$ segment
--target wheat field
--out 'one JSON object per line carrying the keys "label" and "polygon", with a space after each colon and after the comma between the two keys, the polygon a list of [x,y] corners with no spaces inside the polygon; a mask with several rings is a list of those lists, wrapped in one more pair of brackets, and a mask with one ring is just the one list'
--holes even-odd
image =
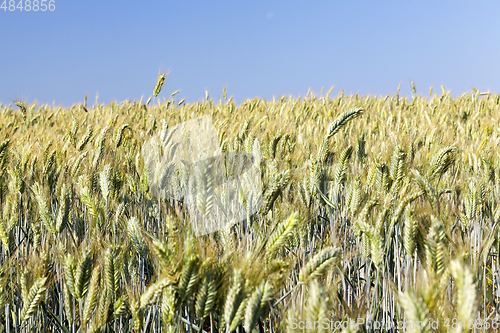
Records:
{"label": "wheat field", "polygon": [[[270,101],[262,99],[247,100],[239,105],[225,95],[219,102],[208,97],[194,104],[172,98],[157,101],[163,82],[161,76],[152,101],[126,101],[107,105],[86,102],[66,108],[20,102],[13,105],[0,105],[0,310],[0,330],[6,332],[403,332],[468,332],[495,331],[500,295],[499,265],[500,173],[500,96],[476,91],[455,98],[445,91],[410,97],[390,96],[380,97],[324,93],[299,97],[286,96]],[[170,127],[207,114],[212,120],[222,152],[243,152],[253,155],[263,185],[260,208],[231,226],[199,237],[193,232],[185,200],[154,196],[142,149],[146,141]],[[402,323],[421,323],[403,327]],[[385,329],[372,324],[384,323]],[[350,322],[357,325],[335,325]]]}

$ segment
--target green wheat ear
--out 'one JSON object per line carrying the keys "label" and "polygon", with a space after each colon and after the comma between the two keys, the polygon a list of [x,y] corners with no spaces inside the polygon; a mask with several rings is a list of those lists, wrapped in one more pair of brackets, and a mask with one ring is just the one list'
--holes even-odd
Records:
{"label": "green wheat ear", "polygon": [[261,283],[254,291],[249,298],[247,304],[245,314],[244,323],[244,327],[247,332],[251,332],[256,325],[259,318],[263,316],[264,312],[268,306],[268,303],[272,296],[272,287],[270,283],[266,281]]}
{"label": "green wheat ear", "polygon": [[195,306],[196,312],[200,318],[206,318],[214,309],[216,305],[217,297],[217,281],[218,275],[211,272],[206,269],[206,271],[202,278],[201,285],[197,294],[196,298],[196,302]]}
{"label": "green wheat ear", "polygon": [[92,136],[94,130],[92,125],[89,125],[86,132],[82,138],[77,145],[77,149],[81,151],[81,150],[85,149],[84,148],[90,140]]}
{"label": "green wheat ear", "polygon": [[292,235],[298,223],[298,215],[296,211],[289,216],[289,218],[284,221],[279,225],[275,231],[270,237],[268,242],[266,246],[267,253],[272,253],[278,250]]}
{"label": "green wheat ear", "polygon": [[44,225],[50,233],[56,234],[57,232],[52,216],[51,216],[49,208],[47,204],[46,197],[43,190],[41,185],[37,181],[33,186],[32,191],[33,189],[38,206],[40,217]]}
{"label": "green wheat ear", "polygon": [[364,108],[355,108],[345,112],[336,118],[335,121],[330,124],[327,130],[327,133],[325,139],[329,139],[330,138],[334,135],[351,120],[358,117],[359,116],[364,112]]}
{"label": "green wheat ear", "polygon": [[455,161],[457,148],[456,147],[448,146],[448,147],[441,148],[433,158],[431,162],[431,167],[429,171],[429,178],[433,179],[437,178],[441,178],[441,177],[452,165]]}
{"label": "green wheat ear", "polygon": [[476,290],[473,273],[472,273],[470,268],[457,260],[450,261],[450,271],[455,281],[456,291],[455,297],[457,309],[457,314],[459,321],[466,319],[472,318],[476,310]]}
{"label": "green wheat ear", "polygon": [[0,144],[0,170],[2,170],[6,162],[7,158],[7,154],[10,142],[10,139],[4,139]]}
{"label": "green wheat ear", "polygon": [[15,103],[16,107],[17,105],[20,109],[22,114],[23,120],[24,121],[26,122],[27,116],[27,109],[25,103],[17,101]]}
{"label": "green wheat ear", "polygon": [[142,227],[139,221],[136,217],[133,217],[127,220],[127,232],[130,240],[136,252],[145,258],[148,252],[148,248],[144,237],[142,231]]}
{"label": "green wheat ear", "polygon": [[300,283],[304,284],[320,276],[324,273],[327,268],[340,258],[341,249],[337,248],[329,247],[331,248],[326,248],[318,253],[311,259],[308,262],[299,273],[300,279]]}
{"label": "green wheat ear", "polygon": [[21,320],[25,321],[29,319],[35,312],[42,301],[46,290],[47,290],[47,281],[48,281],[47,277],[38,277],[35,281],[31,287],[28,294],[26,299],[24,300],[22,309],[20,314]]}
{"label": "green wheat ear", "polygon": [[96,307],[98,299],[99,286],[101,271],[100,266],[96,266],[93,270],[91,278],[89,285],[84,307],[83,312],[83,316],[82,320],[84,326],[85,325],[90,322],[92,313]]}
{"label": "green wheat ear", "polygon": [[77,300],[82,299],[86,292],[90,281],[92,265],[92,258],[90,252],[84,252],[81,257],[80,262],[76,270],[74,277],[75,277],[74,288],[74,295]]}
{"label": "green wheat ear", "polygon": [[357,118],[359,116],[364,112],[364,108],[355,108],[350,110],[349,110],[340,115],[328,126],[325,137],[324,137],[322,145],[319,152],[318,158],[320,159],[324,156],[324,152],[326,148],[327,150],[329,145],[328,140],[339,131],[343,127],[353,119]]}
{"label": "green wheat ear", "polygon": [[170,73],[166,72],[161,73],[160,71],[160,74],[158,76],[157,82],[153,92],[153,96],[156,98],[159,94],[165,81],[169,74]]}
{"label": "green wheat ear", "polygon": [[244,288],[244,278],[241,270],[235,270],[233,274],[232,283],[230,288],[227,294],[227,297],[224,306],[224,310],[223,319],[226,326],[229,327],[237,314],[238,309],[240,305],[243,301],[245,297]]}

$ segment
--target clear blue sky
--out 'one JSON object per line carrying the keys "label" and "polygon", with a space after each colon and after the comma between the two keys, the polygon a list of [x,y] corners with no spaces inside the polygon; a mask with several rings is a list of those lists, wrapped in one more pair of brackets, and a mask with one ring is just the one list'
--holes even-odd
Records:
{"label": "clear blue sky", "polygon": [[401,82],[401,95],[411,95],[410,80],[415,82],[418,94],[427,95],[431,85],[438,93],[442,84],[454,95],[459,95],[475,87],[482,91],[500,92],[500,1],[494,1],[312,1],[232,0],[130,1],[84,1],[56,0],[55,12],[0,11],[0,103],[8,104],[20,97],[30,101],[68,106],[82,101],[86,93],[91,103],[98,93],[100,102],[151,97],[159,68],[172,70],[159,97],[169,97],[173,91],[180,89],[177,99],[185,98],[189,101],[203,100],[206,88],[215,99],[221,98],[223,86],[227,86],[227,92],[239,103],[248,98],[259,97],[270,99],[274,96],[289,95],[305,95],[309,88],[316,94],[335,85],[334,96],[343,88],[348,93],[379,95],[394,94]]}

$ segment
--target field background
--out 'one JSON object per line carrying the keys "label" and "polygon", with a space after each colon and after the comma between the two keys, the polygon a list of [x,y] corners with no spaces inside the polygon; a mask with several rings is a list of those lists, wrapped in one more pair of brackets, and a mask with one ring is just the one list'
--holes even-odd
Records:
{"label": "field background", "polygon": [[[128,101],[103,105],[96,101],[65,108],[23,103],[0,106],[0,265],[0,327],[6,332],[130,332],[228,332],[299,332],[292,322],[337,321],[376,320],[382,322],[423,321],[425,328],[405,331],[429,332],[428,321],[440,319],[440,332],[480,331],[479,326],[487,317],[493,325],[500,295],[498,269],[500,203],[498,181],[500,163],[499,146],[500,96],[476,91],[453,98],[445,90],[425,96],[401,97],[397,94],[384,97],[349,95],[310,94],[298,99],[287,95],[273,100],[255,99],[236,105],[230,97],[215,102],[209,96],[201,102],[188,104],[172,99],[162,102]],[[258,158],[264,189],[260,211],[228,229],[200,237],[193,236],[184,203],[173,200],[158,200],[152,197],[141,151],[144,142],[166,128],[202,115],[210,115],[224,152],[247,152]],[[362,325],[346,331],[371,332],[369,325]],[[322,326],[309,332],[331,332]]]}

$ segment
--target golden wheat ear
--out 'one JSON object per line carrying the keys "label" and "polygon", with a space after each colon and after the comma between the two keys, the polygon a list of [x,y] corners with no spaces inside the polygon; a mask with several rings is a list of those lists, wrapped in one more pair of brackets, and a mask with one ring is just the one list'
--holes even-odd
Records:
{"label": "golden wheat ear", "polygon": [[169,72],[160,72],[157,79],[157,83],[156,84],[153,92],[153,96],[156,98],[159,94],[165,81],[169,74]]}
{"label": "golden wheat ear", "polygon": [[85,94],[84,102],[82,106],[83,110],[86,112],[88,112],[87,105],[87,94]]}

